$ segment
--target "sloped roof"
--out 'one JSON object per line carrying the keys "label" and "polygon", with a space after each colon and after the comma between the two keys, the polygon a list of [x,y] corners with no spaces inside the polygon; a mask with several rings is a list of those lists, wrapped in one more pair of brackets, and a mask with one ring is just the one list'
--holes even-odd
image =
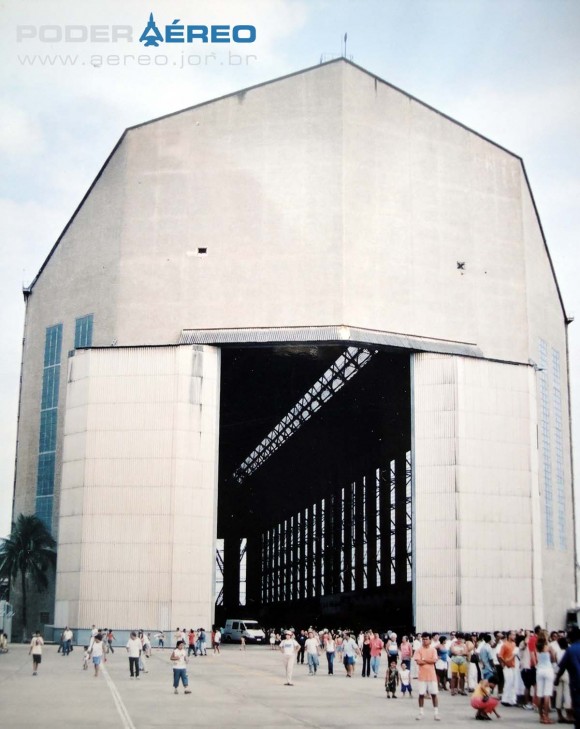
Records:
{"label": "sloped roof", "polygon": [[404,95],[409,99],[426,108],[508,154],[520,162],[525,180],[530,196],[556,287],[564,318],[568,321],[564,304],[553,263],[547,244],[542,224],[522,158],[504,147],[405,91],[379,77],[366,69],[343,57],[342,57],[325,62],[267,81],[169,113],[127,128],[122,134],[88,189],[52,248],[29,287],[24,288],[25,299],[31,292],[36,282],[98,181],[127,134],[132,131],[193,110],[230,98],[246,94],[256,89],[271,85],[292,77],[315,72],[322,67],[337,64],[346,64],[354,68],[378,82]]}

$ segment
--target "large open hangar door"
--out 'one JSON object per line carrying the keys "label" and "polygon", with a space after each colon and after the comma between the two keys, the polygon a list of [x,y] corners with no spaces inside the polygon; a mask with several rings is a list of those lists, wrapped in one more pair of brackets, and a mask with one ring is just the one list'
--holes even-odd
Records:
{"label": "large open hangar door", "polygon": [[216,621],[240,615],[259,619],[269,625],[304,622],[333,625],[407,626],[412,620],[410,363],[409,354],[372,348],[325,345],[290,345],[266,347],[226,347],[222,349],[218,515],[218,591]]}

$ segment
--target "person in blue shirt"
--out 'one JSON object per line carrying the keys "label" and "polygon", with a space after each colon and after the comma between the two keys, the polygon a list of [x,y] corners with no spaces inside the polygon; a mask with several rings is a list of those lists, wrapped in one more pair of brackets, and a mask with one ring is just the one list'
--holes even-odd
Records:
{"label": "person in blue shirt", "polygon": [[570,690],[575,720],[574,725],[576,729],[580,729],[580,628],[575,627],[571,630],[569,635],[570,643],[559,663],[559,668],[553,685],[557,686],[562,674],[567,670],[569,675]]}

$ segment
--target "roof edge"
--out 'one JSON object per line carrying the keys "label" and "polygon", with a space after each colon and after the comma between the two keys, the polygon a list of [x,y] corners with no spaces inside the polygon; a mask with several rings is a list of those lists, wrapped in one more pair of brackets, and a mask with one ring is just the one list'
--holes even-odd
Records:
{"label": "roof edge", "polygon": [[31,295],[34,286],[56,250],[65,235],[71,226],[82,207],[104,172],[110,161],[123,141],[127,133],[127,128],[121,136],[111,151],[79,203],[49,252],[33,280],[29,285],[22,289],[26,300]]}

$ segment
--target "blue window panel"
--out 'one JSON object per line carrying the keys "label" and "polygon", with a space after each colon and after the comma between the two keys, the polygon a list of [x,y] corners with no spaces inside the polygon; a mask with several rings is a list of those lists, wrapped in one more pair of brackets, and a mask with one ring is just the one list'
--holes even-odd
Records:
{"label": "blue window panel", "polygon": [[39,453],[54,451],[56,450],[57,417],[58,412],[55,407],[54,409],[43,411],[41,413],[41,419],[39,445]]}
{"label": "blue window panel", "polygon": [[45,344],[44,366],[47,367],[58,364],[60,363],[62,343],[62,338],[63,324],[58,324],[46,329]]}
{"label": "blue window panel", "polygon": [[93,323],[93,314],[89,314],[89,315],[76,319],[75,324],[75,348],[85,347],[89,347],[92,345]]}
{"label": "blue window panel", "polygon": [[37,486],[37,497],[53,495],[54,491],[54,481],[55,471],[56,455],[53,451],[52,453],[44,453],[39,456],[38,463]]}
{"label": "blue window panel", "polygon": [[60,364],[56,366],[46,367],[43,374],[42,394],[41,409],[44,410],[57,407],[59,396]]}
{"label": "blue window panel", "polygon": [[52,530],[52,519],[53,499],[52,495],[47,497],[36,497],[36,515],[45,525],[50,530]]}

